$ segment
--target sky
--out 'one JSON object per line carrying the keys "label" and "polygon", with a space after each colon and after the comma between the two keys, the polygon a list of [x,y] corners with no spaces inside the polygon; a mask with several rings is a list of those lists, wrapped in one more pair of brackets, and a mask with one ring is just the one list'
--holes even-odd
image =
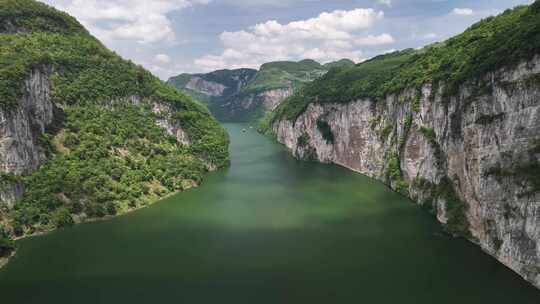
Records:
{"label": "sky", "polygon": [[179,73],[195,73],[227,68],[258,68],[262,63],[279,60],[290,60],[313,59],[323,63],[345,58],[360,62],[380,54],[407,48],[418,48],[434,42],[444,40],[461,32],[477,21],[520,4],[531,4],[533,0],[481,0],[473,1],[451,0],[41,0],[74,16],[94,35],[108,47],[124,57],[142,65],[164,80]]}

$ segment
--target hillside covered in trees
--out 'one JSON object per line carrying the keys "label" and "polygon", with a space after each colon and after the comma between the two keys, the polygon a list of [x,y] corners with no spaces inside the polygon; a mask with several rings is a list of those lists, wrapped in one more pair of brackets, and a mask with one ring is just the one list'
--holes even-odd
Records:
{"label": "hillside covered in trees", "polygon": [[12,238],[66,226],[89,219],[119,214],[147,205],[170,193],[187,189],[200,184],[206,171],[228,165],[228,136],[204,105],[168,86],[143,68],[123,59],[105,47],[71,16],[33,0],[0,0],[0,115],[2,119],[2,142],[0,146],[0,161],[2,196],[0,203],[0,254],[8,254]]}

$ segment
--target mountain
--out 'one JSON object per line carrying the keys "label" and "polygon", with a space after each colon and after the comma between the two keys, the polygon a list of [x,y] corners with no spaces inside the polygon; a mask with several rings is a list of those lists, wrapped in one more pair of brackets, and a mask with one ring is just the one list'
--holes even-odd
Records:
{"label": "mountain", "polygon": [[208,105],[212,105],[212,99],[216,97],[223,98],[227,98],[240,92],[255,76],[257,71],[253,69],[237,69],[235,70],[220,70],[205,74],[182,74],[178,76],[170,78],[167,82],[171,85],[182,90],[196,99],[201,101]]}
{"label": "mountain", "polygon": [[44,4],[31,0],[0,0],[0,256],[11,253],[11,238],[47,231],[91,219],[120,214],[149,204],[173,192],[185,190],[200,184],[205,172],[228,165],[228,136],[205,106],[165,84],[141,67],[123,59],[107,49],[75,19]]}
{"label": "mountain", "polygon": [[540,169],[540,0],[529,6],[521,6],[478,22],[459,35],[419,50],[406,50],[379,56],[358,65],[335,69],[299,90],[274,110],[262,130],[274,134],[297,158],[341,165],[384,182],[393,189],[409,197],[434,215],[450,234],[467,238],[536,286],[540,287]]}
{"label": "mountain", "polygon": [[323,66],[327,69],[329,70],[333,68],[338,68],[354,66],[355,64],[352,60],[348,59],[341,59],[341,60],[324,64]]}
{"label": "mountain", "polygon": [[277,105],[305,83],[312,81],[321,76],[334,67],[355,65],[352,61],[345,59],[332,63],[322,65],[313,60],[306,59],[298,62],[286,61],[271,62],[262,65],[258,71],[253,69],[221,70],[205,74],[183,74],[169,79],[168,83],[197,99],[207,104],[214,115],[219,119],[225,121],[248,121],[253,120],[261,116],[267,111],[274,109]]}

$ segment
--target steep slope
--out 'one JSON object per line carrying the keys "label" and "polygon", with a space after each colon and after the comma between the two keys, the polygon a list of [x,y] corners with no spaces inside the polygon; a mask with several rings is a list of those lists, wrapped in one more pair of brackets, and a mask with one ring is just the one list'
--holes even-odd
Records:
{"label": "steep slope", "polygon": [[351,66],[355,64],[351,61],[344,59],[337,62],[322,65],[312,60],[304,60],[297,62],[286,61],[272,62],[262,65],[259,71],[249,69],[227,70],[221,70],[206,74],[184,74],[171,78],[168,83],[194,97],[207,103],[213,114],[221,120],[228,121],[251,121],[261,116],[266,112],[272,110],[286,98],[292,95],[293,91],[305,84],[323,75],[330,69],[342,66]]}
{"label": "steep slope", "polygon": [[205,172],[228,164],[228,137],[206,108],[187,96],[166,85],[141,67],[123,59],[107,49],[93,37],[73,18],[48,6],[32,0],[0,0],[0,255],[9,254],[11,246],[10,238],[46,231],[89,219],[119,214],[147,205],[172,192],[188,189],[199,184]]}
{"label": "steep slope", "polygon": [[435,215],[451,234],[468,238],[536,286],[540,286],[540,0],[529,6],[508,10],[499,16],[488,18],[474,25],[458,36],[418,51],[408,50],[380,56],[354,67],[336,69],[310,84],[282,103],[273,113],[266,128],[298,158],[338,164],[385,182],[394,189],[410,197]]}
{"label": "steep slope", "polygon": [[226,99],[238,93],[255,77],[257,70],[251,69],[238,69],[234,70],[219,70],[205,74],[183,74],[173,77],[168,80],[168,84],[180,89],[195,98],[210,106],[215,102],[218,103],[220,99]]}
{"label": "steep slope", "polygon": [[355,64],[352,60],[348,59],[341,59],[341,60],[333,62],[330,62],[323,65],[325,68],[329,70],[334,68],[349,67],[354,66]]}

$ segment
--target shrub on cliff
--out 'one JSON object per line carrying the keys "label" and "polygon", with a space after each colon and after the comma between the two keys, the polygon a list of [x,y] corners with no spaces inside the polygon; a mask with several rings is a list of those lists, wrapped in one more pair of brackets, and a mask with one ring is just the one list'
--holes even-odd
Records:
{"label": "shrub on cliff", "polygon": [[0,257],[3,257],[8,255],[12,252],[15,247],[13,241],[9,239],[8,234],[2,230],[0,227]]}

